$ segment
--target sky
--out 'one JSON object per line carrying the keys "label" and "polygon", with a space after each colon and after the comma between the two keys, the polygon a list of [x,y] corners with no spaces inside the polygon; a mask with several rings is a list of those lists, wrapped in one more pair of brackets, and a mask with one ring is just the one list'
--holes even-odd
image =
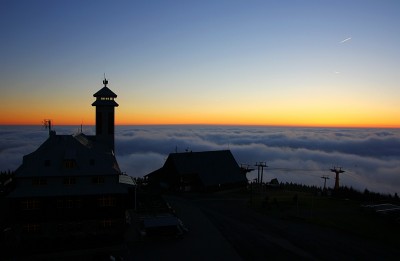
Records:
{"label": "sky", "polygon": [[94,124],[93,94],[102,88],[104,73],[109,80],[109,86],[118,96],[116,124],[211,124],[244,125],[381,127],[400,127],[400,109],[398,103],[400,99],[400,32],[400,1],[393,0],[259,1],[219,0],[183,1],[73,1],[44,1],[0,0],[0,19],[0,88],[2,100],[0,104],[0,124],[40,124],[43,119],[52,119],[53,123],[61,125]]}
{"label": "sky", "polygon": [[[115,152],[121,171],[133,177],[141,177],[162,167],[169,154],[173,152],[197,151],[230,150],[239,164],[248,164],[255,169],[255,162],[265,162],[268,167],[264,171],[264,181],[267,182],[276,177],[279,182],[290,182],[323,187],[324,183],[322,176],[329,176],[326,186],[333,189],[335,182],[335,176],[329,169],[335,166],[342,167],[345,172],[340,175],[340,185],[354,188],[362,192],[366,189],[381,193],[400,194],[400,129],[325,128],[293,128],[253,126],[202,126],[184,125],[134,126],[116,126],[115,139]],[[3,126],[0,130],[0,171],[14,170],[21,165],[23,156],[36,150],[48,137],[48,132],[39,126]],[[78,128],[71,126],[55,126],[57,134],[70,134],[78,132]],[[83,132],[90,135],[94,134],[94,126],[83,126]],[[247,177],[250,181],[257,177],[257,171],[252,171]]]}

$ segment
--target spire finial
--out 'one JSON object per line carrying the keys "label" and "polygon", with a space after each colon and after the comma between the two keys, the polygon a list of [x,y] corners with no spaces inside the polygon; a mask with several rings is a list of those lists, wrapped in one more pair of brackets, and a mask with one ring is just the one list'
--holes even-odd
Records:
{"label": "spire finial", "polygon": [[105,72],[104,74],[104,78],[103,83],[105,87],[107,86],[108,82],[108,81],[105,76]]}

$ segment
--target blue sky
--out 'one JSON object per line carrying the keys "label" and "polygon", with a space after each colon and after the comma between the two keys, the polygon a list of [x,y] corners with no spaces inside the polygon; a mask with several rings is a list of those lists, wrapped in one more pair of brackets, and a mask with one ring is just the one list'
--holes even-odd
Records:
{"label": "blue sky", "polygon": [[[119,96],[120,109],[118,121],[123,124],[170,123],[209,123],[285,125],[302,125],[399,126],[400,111],[397,105],[400,95],[398,70],[400,66],[400,36],[398,28],[400,21],[400,2],[396,1],[141,1],[20,1],[1,1],[0,15],[1,45],[0,87],[6,101],[0,109],[13,112],[13,118],[24,118],[26,122],[40,121],[41,117],[50,117],[61,123],[91,122],[93,117],[89,104],[91,95],[100,88],[104,72],[110,79],[110,86]],[[67,119],[65,110],[72,107],[72,113],[82,115]],[[25,115],[22,105],[29,106],[32,114]],[[243,104],[243,108],[237,109],[237,103]]]}

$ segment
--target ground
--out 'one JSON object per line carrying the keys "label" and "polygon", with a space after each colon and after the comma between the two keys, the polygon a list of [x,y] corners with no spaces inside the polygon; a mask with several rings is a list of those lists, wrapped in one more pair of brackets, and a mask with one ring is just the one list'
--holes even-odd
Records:
{"label": "ground", "polygon": [[241,191],[232,191],[207,194],[193,194],[164,196],[190,231],[181,239],[137,241],[134,228],[130,228],[123,244],[102,248],[40,255],[35,259],[56,260],[94,260],[109,255],[120,256],[127,260],[262,260],[268,259],[279,260],[339,260],[359,259],[364,260],[397,260],[400,255],[400,240],[397,240],[400,230],[399,224],[368,213],[362,212],[359,203],[344,199],[336,199],[303,193],[283,192],[272,191],[254,195]]}
{"label": "ground", "polygon": [[[368,236],[369,231],[376,232],[374,226],[376,222],[380,222],[379,217],[369,217],[367,213],[359,213],[358,218],[366,216],[368,221],[377,221],[368,225],[363,222],[351,221],[355,223],[355,231],[339,224],[339,228],[330,224],[322,224],[319,218],[305,218],[301,215],[295,216],[290,213],[291,209],[287,211],[271,206],[269,210],[265,210],[255,207],[256,202],[249,202],[249,197],[235,193],[223,193],[198,196],[186,196],[185,198],[171,197],[166,199],[174,206],[184,222],[186,217],[185,209],[187,205],[203,214],[234,249],[239,258],[247,260],[284,259],[328,260],[347,259],[397,259],[400,253],[400,241],[395,239],[398,237],[399,227],[388,226],[386,231],[380,231],[381,234]],[[327,215],[327,210],[315,207],[312,213],[306,215]],[[363,224],[366,233],[358,233],[359,229],[356,223]],[[348,212],[349,203],[345,199],[343,209]],[[210,258],[214,258],[215,253],[211,248],[208,252]],[[336,213],[332,210],[331,215],[336,214],[340,217],[349,213]],[[197,226],[199,222],[188,224],[188,226]],[[381,241],[382,237],[386,237],[387,241]],[[355,218],[354,214],[349,218]],[[206,243],[204,249],[208,249]],[[357,208],[355,212],[361,211]]]}

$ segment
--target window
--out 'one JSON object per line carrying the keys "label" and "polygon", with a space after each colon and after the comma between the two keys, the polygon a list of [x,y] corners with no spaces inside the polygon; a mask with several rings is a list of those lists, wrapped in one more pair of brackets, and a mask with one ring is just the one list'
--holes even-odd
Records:
{"label": "window", "polygon": [[95,184],[100,184],[104,183],[105,179],[103,176],[95,176],[97,177],[92,177],[92,183]]}
{"label": "window", "polygon": [[114,221],[116,220],[110,219],[104,219],[100,221],[100,228],[101,228],[105,229],[114,227],[116,222]]}
{"label": "window", "polygon": [[58,199],[57,202],[57,208],[60,209],[81,208],[82,206],[82,200],[80,199],[75,199],[68,198],[64,199]]}
{"label": "window", "polygon": [[76,184],[76,178],[74,177],[65,177],[63,183],[65,185],[72,185]]}
{"label": "window", "polygon": [[33,199],[29,199],[21,201],[21,208],[24,210],[35,210],[40,208],[40,204],[39,200]]}
{"label": "window", "polygon": [[94,159],[90,159],[89,164],[92,166],[96,165],[95,164],[95,160]]}
{"label": "window", "polygon": [[103,207],[112,207],[116,206],[116,201],[115,197],[107,196],[103,196],[99,198],[98,199],[98,206]]}
{"label": "window", "polygon": [[57,208],[62,209],[60,208],[64,208],[64,200],[62,199],[58,199],[57,202]]}
{"label": "window", "polygon": [[46,159],[44,163],[45,166],[47,167],[51,166],[51,160],[47,159]]}
{"label": "window", "polygon": [[40,186],[47,185],[47,179],[43,178],[33,178],[32,181],[32,185],[35,186]]}
{"label": "window", "polygon": [[70,199],[66,199],[65,202],[65,208],[73,208],[74,206],[74,200]]}
{"label": "window", "polygon": [[70,168],[68,169],[72,168],[75,168],[76,166],[76,161],[74,160],[64,160],[64,167],[66,168]]}
{"label": "window", "polygon": [[34,223],[28,223],[23,226],[23,232],[28,233],[36,233],[40,232],[40,224]]}

